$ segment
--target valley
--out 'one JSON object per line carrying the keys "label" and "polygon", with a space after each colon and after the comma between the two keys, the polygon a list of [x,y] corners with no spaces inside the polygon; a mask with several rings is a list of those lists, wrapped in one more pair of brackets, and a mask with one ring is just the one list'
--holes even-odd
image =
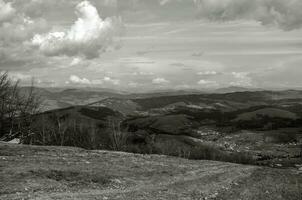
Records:
{"label": "valley", "polygon": [[[302,113],[301,109],[302,91],[252,91],[217,94],[185,94],[181,95],[156,93],[152,94],[111,94],[93,91],[81,92],[82,96],[76,96],[75,90],[60,91],[60,99],[73,99],[73,105],[46,111],[33,116],[32,123],[33,134],[23,137],[22,142],[26,144],[45,145],[72,146],[88,149],[114,150],[145,154],[160,154],[200,160],[201,159],[224,161],[238,163],[269,166],[278,168],[291,167],[296,167],[302,164],[301,154],[302,150]],[[77,99],[82,99],[85,95],[88,100],[91,93],[99,97],[103,95],[103,99],[84,105],[77,103]],[[49,101],[50,96],[40,93],[45,102]],[[14,139],[8,135],[1,136],[7,141]]]}

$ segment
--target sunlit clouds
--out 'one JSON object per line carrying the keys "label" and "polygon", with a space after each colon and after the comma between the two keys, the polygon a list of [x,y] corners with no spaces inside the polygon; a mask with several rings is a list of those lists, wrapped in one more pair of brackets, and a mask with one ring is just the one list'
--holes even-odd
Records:
{"label": "sunlit clouds", "polygon": [[32,40],[32,44],[39,47],[42,52],[49,56],[66,55],[71,56],[80,55],[84,56],[89,59],[97,57],[109,47],[113,42],[113,36],[118,33],[121,25],[121,19],[117,18],[108,18],[104,20],[101,19],[97,10],[91,3],[87,1],[83,1],[76,6],[76,14],[78,17],[77,21],[65,32],[52,32],[42,35],[38,34],[34,36]]}
{"label": "sunlit clouds", "polygon": [[37,86],[46,87],[98,87],[135,92],[139,91],[144,92],[158,90],[175,89],[214,90],[218,88],[232,86],[254,88],[298,88],[302,86],[302,80],[300,76],[302,72],[302,38],[301,19],[302,1],[298,0],[161,0],[148,1],[142,0],[92,0],[88,1],[74,0],[30,0],[26,1],[10,0],[0,0],[0,72],[8,71],[12,80],[20,80],[22,84],[26,85],[31,83],[33,77]]}

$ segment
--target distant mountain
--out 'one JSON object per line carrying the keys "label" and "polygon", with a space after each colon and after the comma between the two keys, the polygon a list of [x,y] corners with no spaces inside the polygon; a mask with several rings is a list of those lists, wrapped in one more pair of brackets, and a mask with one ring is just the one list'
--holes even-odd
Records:
{"label": "distant mountain", "polygon": [[[34,92],[40,96],[42,100],[42,111],[46,111],[56,109],[70,107],[68,106],[84,105],[104,99],[111,97],[122,98],[126,93],[121,92],[109,89],[95,88],[79,88],[75,89],[71,88],[43,88],[35,87]],[[31,87],[22,87],[21,92],[25,94],[31,91]]]}
{"label": "distant mountain", "polygon": [[168,89],[166,90],[153,90],[149,92],[143,93],[132,93],[128,95],[126,95],[129,99],[130,97],[135,98],[149,98],[153,97],[168,96],[188,95],[193,94],[202,94],[206,92],[198,90],[193,89],[183,90],[178,90]]}
{"label": "distant mountain", "polygon": [[266,108],[262,109],[256,110],[252,112],[248,112],[238,115],[235,121],[250,121],[260,119],[264,117],[271,118],[290,119],[294,120],[298,119],[298,118],[297,114],[282,109],[270,108]]}
{"label": "distant mountain", "polygon": [[264,89],[254,88],[248,88],[242,87],[230,86],[232,87],[221,88],[214,90],[213,93],[232,93],[239,92],[254,91],[261,91]]}
{"label": "distant mountain", "polygon": [[[227,88],[222,88],[212,92],[204,92],[196,90],[161,90],[148,93],[128,93],[109,89],[97,88],[78,88],[74,89],[70,88],[34,88],[34,91],[40,95],[43,101],[43,111],[55,109],[64,108],[71,106],[94,104],[99,105],[104,105],[118,111],[120,108],[122,112],[131,113],[140,110],[158,109],[161,108],[167,109],[179,105],[185,105],[190,107],[203,108],[215,108],[231,110],[235,109],[244,108],[255,105],[271,104],[274,101],[283,101],[284,105],[289,99],[291,102],[301,102],[302,96],[302,91],[297,90],[275,91],[266,91],[258,89],[254,89],[237,87],[231,87]],[[30,87],[23,87],[21,92],[26,93],[30,91]]]}

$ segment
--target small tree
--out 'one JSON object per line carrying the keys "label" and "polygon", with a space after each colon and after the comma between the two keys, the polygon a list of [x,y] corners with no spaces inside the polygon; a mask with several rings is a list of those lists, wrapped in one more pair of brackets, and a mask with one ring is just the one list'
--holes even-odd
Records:
{"label": "small tree", "polygon": [[127,135],[121,131],[121,121],[116,119],[110,118],[108,118],[108,125],[110,132],[110,137],[112,149],[116,151],[120,151],[124,149],[126,145]]}
{"label": "small tree", "polygon": [[0,76],[0,136],[4,138],[9,139],[16,137],[18,134],[21,138],[25,137],[29,134],[31,134],[30,128],[31,120],[32,115],[38,112],[40,107],[41,103],[39,96],[34,92],[33,82],[26,92],[22,91],[19,85],[19,81],[14,82],[9,78],[7,73],[2,73]]}

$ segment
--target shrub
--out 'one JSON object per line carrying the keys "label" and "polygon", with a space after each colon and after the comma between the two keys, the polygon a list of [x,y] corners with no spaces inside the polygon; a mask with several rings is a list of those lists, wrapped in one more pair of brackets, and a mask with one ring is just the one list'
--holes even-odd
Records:
{"label": "shrub", "polygon": [[202,146],[192,147],[188,158],[190,159],[199,160],[211,160],[229,162],[233,163],[248,164],[255,164],[255,160],[251,157],[253,156],[246,154],[248,153],[236,152],[229,152],[223,151],[219,149],[216,147],[205,145],[206,146]]}

